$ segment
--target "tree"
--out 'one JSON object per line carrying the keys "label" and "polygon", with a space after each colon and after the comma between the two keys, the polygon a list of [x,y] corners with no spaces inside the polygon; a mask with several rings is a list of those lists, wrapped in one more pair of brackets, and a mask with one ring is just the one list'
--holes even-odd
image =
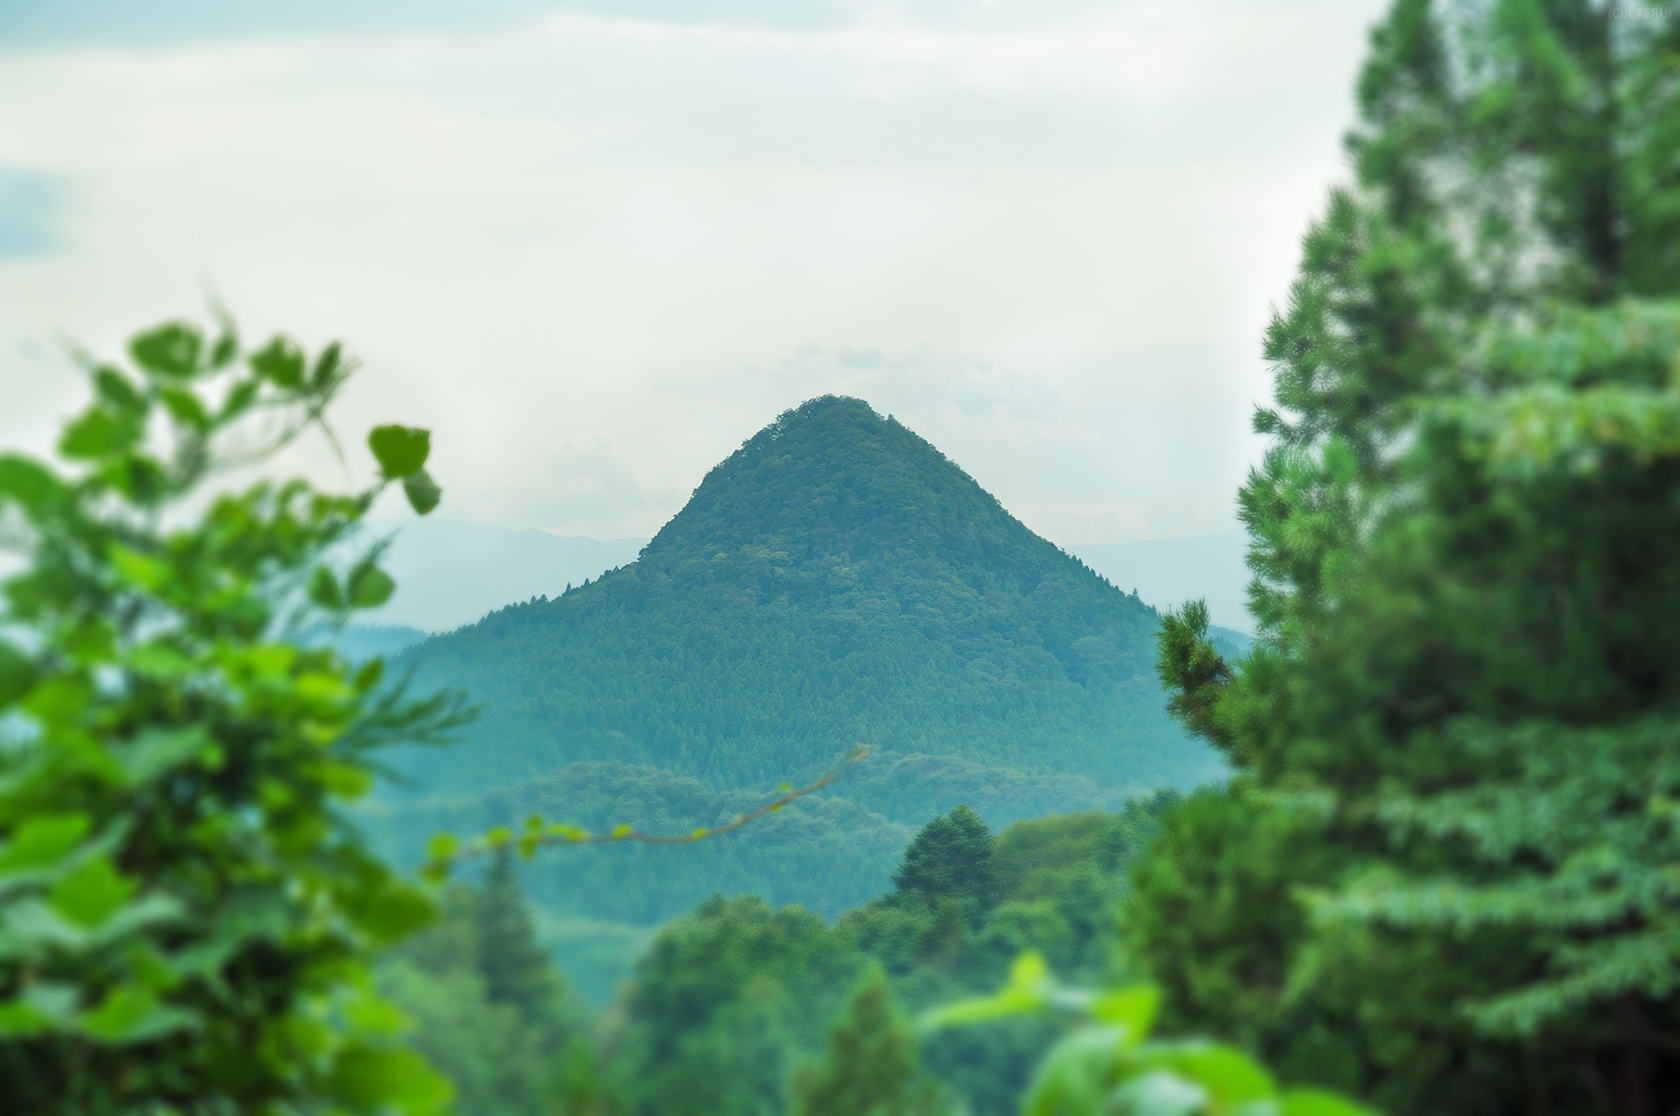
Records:
{"label": "tree", "polygon": [[974,811],[965,805],[959,805],[948,814],[936,817],[922,828],[906,849],[902,863],[893,878],[899,895],[935,900],[945,898],[971,901],[981,910],[995,899],[991,862],[994,841],[989,829]]}
{"label": "tree", "polygon": [[935,1116],[948,1110],[935,1083],[921,1072],[914,1033],[895,1010],[884,972],[873,965],[862,979],[844,1015],[836,1021],[830,1034],[826,1056],[819,1062],[801,1067],[793,1079],[791,1116]]}
{"label": "tree", "polygon": [[525,1018],[535,1021],[548,1015],[562,992],[550,961],[537,944],[533,916],[519,883],[513,851],[505,845],[495,852],[473,910],[478,961],[489,1000],[515,1006]]}
{"label": "tree", "polygon": [[1672,70],[1680,24],[1619,19],[1614,5],[1516,0],[1471,7],[1401,0],[1377,29],[1360,86],[1361,123],[1350,139],[1358,188],[1338,192],[1304,243],[1300,276],[1265,339],[1277,376],[1277,404],[1256,417],[1275,442],[1239,497],[1251,541],[1251,603],[1263,639],[1239,665],[1217,661],[1201,613],[1189,609],[1166,622],[1159,669],[1183,721],[1222,748],[1239,774],[1229,791],[1203,792],[1165,822],[1163,838],[1136,871],[1131,947],[1171,990],[1181,1018],[1265,1047],[1287,1075],[1360,1090],[1391,1112],[1651,1112],[1680,1102],[1677,904],[1674,721],[1680,705],[1680,385],[1680,264],[1674,222],[1680,218],[1680,89]]}
{"label": "tree", "polygon": [[402,1017],[372,991],[367,959],[431,919],[434,902],[366,852],[340,810],[372,784],[369,754],[388,741],[437,739],[464,719],[448,698],[414,702],[382,682],[378,660],[353,671],[337,653],[287,639],[306,622],[384,603],[394,587],[372,551],[336,570],[333,562],[382,488],[397,483],[422,515],[439,501],[427,472],[428,432],[384,425],[368,439],[381,476],[356,496],[327,495],[302,481],[206,491],[227,468],[261,462],[309,428],[326,431],[325,411],[354,367],[335,343],[312,360],[283,336],[248,354],[227,320],[215,336],[179,322],[141,333],[128,345],[134,371],[88,359],[96,397],[64,430],[56,465],[18,454],[0,454],[0,531],[27,553],[27,567],[4,584],[0,666],[0,1108],[23,1112],[436,1112],[448,1103],[449,1085],[401,1042]]}

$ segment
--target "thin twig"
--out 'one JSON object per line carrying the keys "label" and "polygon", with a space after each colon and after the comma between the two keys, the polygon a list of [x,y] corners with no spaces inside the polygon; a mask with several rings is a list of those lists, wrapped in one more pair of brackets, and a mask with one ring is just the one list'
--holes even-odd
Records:
{"label": "thin twig", "polygon": [[829,785],[846,774],[850,767],[868,757],[869,747],[858,744],[818,780],[806,786],[791,790],[753,812],[739,816],[729,823],[711,827],[700,827],[686,834],[645,834],[629,826],[621,826],[609,832],[592,834],[564,825],[547,826],[540,830],[527,829],[522,834],[506,829],[501,836],[479,839],[455,852],[448,860],[464,860],[509,845],[517,845],[525,849],[555,845],[578,845],[635,842],[654,844],[674,844],[691,843],[737,830],[781,809],[785,805]]}

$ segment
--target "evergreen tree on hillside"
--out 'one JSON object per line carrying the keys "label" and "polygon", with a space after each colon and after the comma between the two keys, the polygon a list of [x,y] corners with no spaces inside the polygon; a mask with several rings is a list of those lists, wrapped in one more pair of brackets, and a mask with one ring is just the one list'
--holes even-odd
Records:
{"label": "evergreen tree on hillside", "polygon": [[505,845],[496,850],[474,905],[473,918],[479,967],[484,980],[487,998],[493,1003],[513,1004],[528,1020],[542,1018],[562,992],[554,966],[537,943],[533,916],[520,884],[512,850]]}
{"label": "evergreen tree on hillside", "polygon": [[790,1116],[935,1116],[948,1111],[937,1084],[922,1073],[914,1033],[894,1007],[886,977],[878,966],[873,966],[859,985],[844,1015],[835,1024],[829,1036],[826,1055],[820,1062],[802,1067],[793,1078]]}
{"label": "evergreen tree on hillside", "polygon": [[893,877],[899,895],[933,899],[950,898],[971,901],[981,907],[989,906],[994,897],[995,887],[991,865],[994,838],[983,820],[966,805],[959,805],[948,814],[936,817],[920,830],[905,851],[901,865]]}
{"label": "evergreen tree on hillside", "polygon": [[1503,0],[1477,5],[1400,0],[1376,32],[1360,88],[1361,123],[1351,139],[1359,187],[1337,193],[1305,241],[1300,276],[1265,342],[1277,375],[1277,406],[1256,418],[1276,443],[1241,493],[1262,641],[1234,670],[1217,658],[1198,609],[1167,618],[1158,666],[1182,720],[1224,749],[1239,774],[1229,789],[1200,793],[1165,819],[1163,836],[1137,871],[1129,936],[1186,1022],[1264,1047],[1287,1076],[1364,1093],[1391,1114],[1660,1113],[1680,1105],[1679,831],[1671,804],[1680,794],[1680,272],[1679,20],[1621,18],[1631,10],[1579,0]]}

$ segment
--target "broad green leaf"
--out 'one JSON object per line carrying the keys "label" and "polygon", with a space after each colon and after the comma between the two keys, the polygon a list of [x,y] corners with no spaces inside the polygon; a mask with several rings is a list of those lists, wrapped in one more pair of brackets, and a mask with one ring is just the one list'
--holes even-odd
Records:
{"label": "broad green leaf", "polygon": [[403,479],[403,488],[411,505],[418,515],[425,515],[435,508],[441,499],[441,490],[423,468]]}
{"label": "broad green leaf", "polygon": [[222,323],[224,331],[215,342],[209,358],[209,366],[214,369],[226,368],[237,356],[239,349],[239,339],[231,321],[225,320]]}
{"label": "broad green leaf", "polygon": [[1149,1035],[1158,1012],[1160,1001],[1159,990],[1152,985],[1140,985],[1132,987],[1108,991],[1100,994],[1092,1001],[1089,1010],[1092,1017],[1100,1022],[1124,1027],[1130,1037],[1128,1045],[1136,1045]]}
{"label": "broad green leaf", "polygon": [[1336,1094],[1320,1090],[1308,1089],[1297,1089],[1284,1092],[1280,1099],[1279,1116],[1377,1116],[1374,1111]]}
{"label": "broad green leaf", "polygon": [[199,433],[207,432],[211,425],[210,413],[196,394],[187,388],[166,386],[159,389],[158,397],[177,422]]}
{"label": "broad green leaf", "polygon": [[300,349],[288,339],[282,336],[276,336],[268,344],[248,358],[249,365],[256,374],[282,388],[293,389],[303,386],[304,380],[305,358]]}
{"label": "broad green leaf", "polygon": [[1043,1059],[1030,1083],[1022,1105],[1025,1116],[1084,1116],[1101,1112],[1103,1100],[1114,1082],[1124,1033],[1121,1028],[1087,1027],[1075,1031],[1058,1042]]}
{"label": "broad green leaf", "polygon": [[1049,969],[1042,955],[1034,951],[1024,951],[1013,961],[1008,981],[1004,987],[991,996],[968,999],[933,1009],[923,1014],[918,1022],[923,1029],[935,1030],[1042,1012],[1049,1003]]}
{"label": "broad green leaf", "polygon": [[0,454],[0,497],[8,498],[30,512],[39,512],[64,491],[63,485],[52,471],[38,462],[18,454]]}
{"label": "broad green leaf", "polygon": [[406,1049],[377,1047],[353,1042],[339,1053],[329,1076],[328,1086],[332,1095],[350,1108],[373,1111],[395,1108],[412,1116],[425,1116],[445,1110],[453,1098],[453,1087],[417,1054]]}
{"label": "broad green leaf", "polygon": [[323,609],[336,612],[345,607],[344,596],[337,579],[329,569],[321,565],[314,570],[308,588],[309,599]]}
{"label": "broad green leaf", "polygon": [[11,839],[0,846],[0,873],[53,865],[64,858],[86,835],[91,827],[91,818],[85,813],[43,814],[27,817],[18,824]]}
{"label": "broad green leaf", "polygon": [[1140,1068],[1157,1068],[1169,1070],[1205,1088],[1213,1100],[1227,1107],[1253,1100],[1267,1099],[1276,1096],[1276,1085],[1269,1073],[1248,1055],[1231,1046],[1197,1041],[1149,1044],[1134,1051],[1131,1056]]}
{"label": "broad green leaf", "polygon": [[260,391],[260,383],[255,380],[244,380],[236,385],[228,394],[224,400],[217,416],[219,422],[226,422],[245,412],[256,400]]}
{"label": "broad green leaf", "polygon": [[108,858],[101,856],[87,862],[59,879],[51,891],[51,906],[70,922],[86,928],[96,927],[114,915],[138,888],[137,882],[120,874]]}
{"label": "broad green leaf", "polygon": [[397,425],[383,425],[373,429],[368,436],[368,444],[386,478],[397,479],[412,475],[423,467],[429,454],[430,431]]}
{"label": "broad green leaf", "polygon": [[5,641],[0,641],[0,707],[4,707],[25,694],[33,684],[37,673],[37,667],[34,660]]}
{"label": "broad green leaf", "polygon": [[349,603],[352,608],[364,609],[375,608],[388,602],[395,588],[395,581],[382,570],[370,564],[361,564],[352,570],[349,577]]}
{"label": "broad green leaf", "polygon": [[127,656],[127,665],[140,675],[159,680],[176,680],[191,674],[194,668],[194,662],[167,644],[155,643],[138,648]]}
{"label": "broad green leaf", "polygon": [[114,570],[128,583],[149,592],[155,592],[161,589],[169,582],[171,573],[169,564],[160,558],[138,551],[119,543],[112,543],[107,550],[107,556]]}
{"label": "broad green leaf", "polygon": [[202,348],[202,336],[198,329],[187,323],[172,322],[138,335],[131,340],[129,347],[130,355],[143,370],[158,376],[185,378],[195,375],[199,369],[199,360]]}
{"label": "broad green leaf", "polygon": [[94,371],[94,380],[96,392],[105,403],[118,411],[126,411],[142,417],[148,409],[147,399],[122,372],[108,366],[101,366]]}
{"label": "broad green leaf", "polygon": [[95,405],[69,424],[59,443],[59,452],[69,459],[90,460],[100,458],[125,447],[131,442],[132,425],[105,407]]}

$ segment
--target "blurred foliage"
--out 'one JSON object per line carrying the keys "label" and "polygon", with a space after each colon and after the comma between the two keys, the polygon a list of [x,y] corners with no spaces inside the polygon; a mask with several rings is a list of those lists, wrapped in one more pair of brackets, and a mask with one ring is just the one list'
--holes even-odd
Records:
{"label": "blurred foliage", "polygon": [[1360,86],[1361,121],[1349,140],[1358,175],[1305,238],[1299,276],[1265,343],[1276,370],[1276,405],[1256,417],[1274,444],[1241,493],[1261,640],[1239,663],[1221,662],[1198,609],[1166,618],[1158,668],[1183,722],[1222,748],[1239,775],[1229,788],[1200,792],[1164,820],[1161,841],[1138,865],[1126,932],[1131,950],[1166,989],[1171,1020],[1235,1037],[1266,1053],[1289,1079],[1356,1090],[1393,1113],[1667,1112],[1680,1103],[1680,835],[1671,803],[1680,793],[1680,301],[1680,20],[1620,18],[1629,10],[1577,0],[1500,0],[1480,6],[1400,0],[1376,30]]}
{"label": "blurred foliage", "polygon": [[371,786],[373,752],[392,741],[437,739],[465,719],[449,698],[410,702],[400,686],[381,690],[378,662],[353,671],[333,650],[305,650],[285,637],[287,629],[383,604],[393,589],[374,548],[337,570],[322,557],[350,537],[382,488],[399,484],[420,513],[436,505],[427,431],[379,426],[368,438],[381,477],[355,496],[323,494],[302,480],[230,490],[212,483],[229,469],[264,462],[310,427],[332,436],[323,416],[354,366],[335,343],[312,359],[283,336],[247,354],[228,320],[214,336],[177,322],[137,335],[129,345],[132,370],[87,358],[95,399],[64,428],[57,464],[0,454],[0,532],[27,555],[27,566],[5,583],[0,644],[0,1078],[7,1112],[438,1112],[449,1102],[450,1086],[402,1041],[403,1016],[374,992],[367,958],[431,920],[434,903],[365,851],[340,812]]}
{"label": "blurred foliage", "polygon": [[[1153,834],[1156,816],[1176,798],[1166,792],[1116,813],[1091,812],[1015,823],[994,840],[972,810],[930,821],[906,851],[904,885],[842,917],[833,927],[795,907],[774,910],[758,898],[713,899],[664,929],[638,964],[617,1018],[609,1011],[603,1046],[629,1111],[637,1113],[782,1113],[794,1100],[788,1085],[796,1067],[822,1054],[824,1042],[864,1043],[828,1035],[831,1019],[845,1032],[847,1005],[878,965],[895,997],[916,1010],[980,992],[1004,974],[1023,949],[1040,949],[1068,972],[1099,980],[1111,966],[1110,946],[1129,859]],[[937,1034],[921,1052],[927,1071],[948,1090],[948,1098],[978,1114],[1011,1113],[1036,1061],[1054,1035],[1049,1023],[1023,1019],[1000,1027]],[[910,1048],[883,1035],[873,1063],[879,1071]],[[990,883],[964,893],[917,882],[979,878]],[[911,1077],[895,1103],[929,1103]],[[872,1004],[866,1010],[892,1016],[888,1006]],[[830,1045],[825,1065],[840,1057]]]}
{"label": "blurred foliage", "polygon": [[[512,853],[505,849],[494,857],[480,886],[456,885],[445,893],[440,922],[390,953],[378,966],[378,987],[415,1022],[410,1042],[456,1085],[458,1116],[546,1116],[557,1107],[580,1110],[579,1089],[594,1080],[588,1052],[588,1019],[538,944],[531,913],[518,882]],[[581,1050],[586,1061],[581,1078],[575,1063]]]}
{"label": "blurred foliage", "polygon": [[1200,1040],[1150,1040],[1159,1005],[1159,991],[1147,984],[1091,992],[1058,985],[1041,955],[1026,951],[1014,961],[1006,984],[993,994],[943,1006],[923,1016],[922,1025],[927,1031],[982,1024],[1023,1016],[1073,1015],[1078,1023],[1051,1048],[1035,1072],[1021,1104],[1024,1116],[1371,1116],[1367,1109],[1320,1089],[1279,1089],[1271,1073],[1237,1047]]}

